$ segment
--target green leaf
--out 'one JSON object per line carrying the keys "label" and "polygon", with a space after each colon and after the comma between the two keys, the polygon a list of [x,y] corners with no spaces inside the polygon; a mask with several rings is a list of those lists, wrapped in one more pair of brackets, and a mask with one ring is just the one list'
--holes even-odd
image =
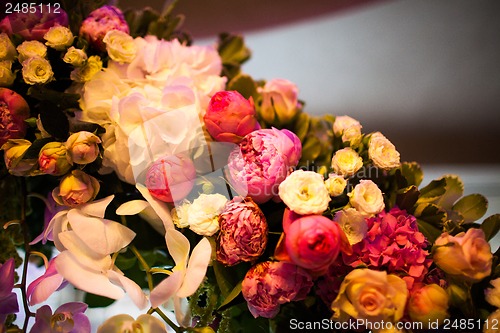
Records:
{"label": "green leaf", "polygon": [[76,94],[64,93],[46,88],[42,86],[36,85],[29,88],[27,94],[32,97],[40,101],[44,101],[51,102],[61,110],[65,110],[71,108],[79,108],[79,103],[80,95]]}
{"label": "green leaf", "polygon": [[494,238],[500,230],[500,214],[495,214],[485,219],[481,224],[481,228],[483,231],[485,235],[486,240],[490,240]]}
{"label": "green leaf", "polygon": [[426,186],[420,189],[420,196],[417,203],[432,203],[439,199],[446,191],[446,179],[442,178],[441,179],[432,181]]}
{"label": "green leaf", "polygon": [[419,196],[419,192],[416,186],[414,185],[413,185],[406,188],[399,190],[397,195],[396,198],[396,204],[400,209],[404,209],[409,212],[413,212],[414,208]]}
{"label": "green leaf", "polygon": [[121,270],[127,270],[133,267],[137,261],[137,259],[135,256],[131,257],[127,257],[123,255],[119,255],[116,260],[115,263],[116,266]]}
{"label": "green leaf", "polygon": [[55,140],[52,138],[41,138],[43,139],[38,139],[34,141],[30,147],[27,150],[24,156],[23,157],[24,160],[37,159],[38,159],[39,153],[42,147],[46,144],[50,142],[53,142]]}
{"label": "green leaf", "polygon": [[213,261],[213,266],[216,279],[218,285],[222,295],[225,299],[229,296],[231,292],[234,288],[235,284],[233,280],[235,275],[232,275],[230,270],[227,269],[224,265],[217,261]]}
{"label": "green leaf", "polygon": [[92,308],[99,307],[106,307],[114,303],[116,301],[113,299],[89,293],[86,293],[84,298],[84,302],[89,305],[88,306]]}
{"label": "green leaf", "polygon": [[464,186],[462,180],[456,175],[446,175],[442,177],[446,180],[445,194],[435,203],[445,209],[449,210],[458,199],[463,196]]}
{"label": "green leaf", "polygon": [[302,156],[301,160],[306,161],[310,163],[316,159],[321,153],[321,144],[319,140],[314,136],[308,136],[303,143],[302,152]]}
{"label": "green leaf", "polygon": [[232,301],[239,295],[240,295],[242,288],[242,281],[240,281],[233,289],[224,300],[217,310],[220,311],[221,311],[225,310]]}
{"label": "green leaf", "polygon": [[257,90],[257,86],[253,79],[249,75],[243,74],[239,74],[230,81],[227,87],[227,90],[236,90],[247,99],[251,97],[255,100],[258,96]]}
{"label": "green leaf", "polygon": [[218,51],[221,57],[224,64],[234,64],[236,63],[241,64],[250,58],[251,52],[246,46],[244,42],[244,38],[239,35],[221,34],[219,37]]}
{"label": "green leaf", "polygon": [[401,164],[401,171],[402,175],[407,179],[408,185],[414,185],[418,187],[421,183],[423,179],[423,173],[421,168],[419,164],[415,162],[405,162]]}
{"label": "green leaf", "polygon": [[471,223],[479,219],[486,213],[488,205],[488,201],[483,195],[479,194],[472,194],[463,197],[457,202],[453,205],[452,209],[458,211],[464,218],[464,223]]}
{"label": "green leaf", "polygon": [[303,112],[301,112],[297,117],[294,124],[294,132],[301,141],[302,142],[304,141],[308,132],[310,125],[310,117],[307,113]]}
{"label": "green leaf", "polygon": [[434,243],[436,240],[441,234],[442,233],[440,229],[439,229],[433,225],[423,220],[419,219],[417,219],[418,226],[420,233],[421,231],[430,243]]}
{"label": "green leaf", "polygon": [[423,203],[425,204],[420,204],[415,208],[414,216],[440,229],[447,218],[447,213],[435,204]]}

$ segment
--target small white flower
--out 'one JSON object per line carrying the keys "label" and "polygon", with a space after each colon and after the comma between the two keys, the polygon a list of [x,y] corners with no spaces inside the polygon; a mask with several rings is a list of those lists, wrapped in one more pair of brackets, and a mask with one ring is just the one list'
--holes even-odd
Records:
{"label": "small white flower", "polygon": [[190,206],[191,205],[189,201],[185,200],[182,204],[178,205],[176,203],[176,207],[171,211],[172,219],[175,225],[179,228],[184,228],[189,226],[188,211],[188,210]]}
{"label": "small white flower", "polygon": [[355,209],[353,208],[350,208],[337,212],[334,219],[340,225],[346,236],[351,246],[360,242],[364,239],[366,235],[368,230],[368,226],[364,216]]}
{"label": "small white flower", "polygon": [[111,59],[118,62],[123,63],[130,63],[135,57],[137,52],[137,48],[132,37],[128,34],[122,31],[116,30],[108,31],[102,41],[106,44],[106,49]]}
{"label": "small white flower", "polygon": [[13,61],[15,58],[17,54],[16,50],[13,44],[7,34],[3,33],[0,33],[0,61],[6,60],[7,61]]}
{"label": "small white flower", "polygon": [[339,196],[343,193],[347,185],[347,183],[346,179],[342,176],[331,173],[326,181],[325,179],[325,185],[330,195],[330,196],[334,197]]}
{"label": "small white flower", "polygon": [[322,214],[328,207],[329,201],[331,200],[322,175],[312,171],[296,170],[287,177],[279,186],[279,196],[288,207],[297,214],[305,215],[312,214]]}
{"label": "small white flower", "polygon": [[383,196],[381,191],[378,187],[373,181],[369,180],[360,180],[359,184],[355,186],[354,190],[348,194],[350,198],[350,204],[359,212],[365,216],[371,216],[380,213],[385,207]]}
{"label": "small white flower", "polygon": [[23,78],[26,83],[31,85],[38,84],[42,84],[48,82],[52,79],[54,74],[51,66],[48,60],[40,57],[32,57],[23,62],[23,66],[22,71]]}
{"label": "small white flower", "polygon": [[18,57],[19,62],[22,63],[26,60],[33,57],[38,57],[45,58],[47,55],[47,47],[42,43],[33,39],[32,41],[25,41],[18,46],[17,50],[19,54]]}
{"label": "small white flower", "polygon": [[223,210],[228,200],[225,196],[217,193],[218,194],[202,194],[196,199],[193,202],[189,207],[187,211],[189,224],[190,229],[197,234],[205,236],[211,236],[219,230],[219,225],[218,216]]}
{"label": "small white flower", "polygon": [[82,49],[78,49],[72,46],[67,50],[67,51],[63,58],[63,61],[76,67],[80,67],[84,65],[86,60],[87,60],[87,55]]}
{"label": "small white flower", "polygon": [[487,288],[485,291],[485,298],[487,302],[494,306],[498,308],[500,308],[500,278],[498,278],[493,280],[489,283],[494,287],[492,288]]}
{"label": "small white flower", "polygon": [[362,137],[361,130],[362,126],[357,120],[348,116],[336,116],[333,126],[333,130],[335,135],[341,137],[343,142],[350,142],[351,146],[359,143]]}
{"label": "small white flower", "polygon": [[44,44],[55,49],[61,51],[69,47],[73,43],[74,37],[70,29],[63,26],[56,25],[52,27],[45,33],[44,38],[47,42]]}
{"label": "small white flower", "polygon": [[16,76],[15,75],[12,71],[11,69],[12,63],[11,61],[0,61],[0,87],[7,87],[12,85],[14,81]]}
{"label": "small white flower", "polygon": [[368,149],[368,153],[370,158],[373,162],[376,167],[383,169],[390,169],[398,167],[400,164],[400,155],[393,144],[382,134],[379,132],[374,132],[371,136]]}
{"label": "small white flower", "polygon": [[363,164],[363,160],[356,151],[350,148],[345,148],[337,151],[333,156],[331,165],[335,173],[346,177],[354,175],[358,170],[362,168]]}

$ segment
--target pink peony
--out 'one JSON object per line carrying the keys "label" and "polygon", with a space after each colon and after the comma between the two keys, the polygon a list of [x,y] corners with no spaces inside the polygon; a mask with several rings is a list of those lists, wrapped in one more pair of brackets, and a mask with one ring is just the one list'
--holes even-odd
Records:
{"label": "pink peony", "polygon": [[405,210],[394,207],[388,213],[382,212],[372,218],[367,219],[368,227],[368,232],[366,238],[358,244],[353,245],[353,255],[344,255],[344,262],[353,267],[364,265],[374,269],[384,269],[390,274],[394,273],[402,276],[407,283],[410,290],[414,282],[419,282],[424,279],[432,260],[428,258],[429,252],[423,249],[427,248],[428,243],[424,235],[418,231],[417,219],[414,216],[407,214]]}
{"label": "pink peony", "polygon": [[177,202],[185,198],[193,188],[196,175],[195,167],[193,161],[187,156],[180,154],[175,155],[169,155],[161,158],[154,162],[148,170],[146,176],[145,184],[152,196],[162,201],[170,203]]}
{"label": "pink peony", "polygon": [[287,209],[284,214],[283,223],[284,235],[277,247],[275,254],[277,259],[291,262],[310,271],[315,276],[323,275],[335,261],[341,250],[346,252],[350,251],[349,243],[339,224],[321,215],[313,215],[301,216],[292,212]]}
{"label": "pink peony", "polygon": [[0,88],[0,148],[9,139],[14,139],[25,138],[27,124],[24,122],[30,115],[30,110],[28,104],[22,96],[12,90],[5,88]]}
{"label": "pink peony", "polygon": [[93,46],[102,51],[106,51],[106,46],[103,42],[103,39],[108,31],[115,30],[124,31],[122,32],[129,33],[129,28],[127,23],[121,10],[113,6],[106,5],[91,12],[89,16],[83,21],[80,30],[79,35],[88,41]]}
{"label": "pink peony", "polygon": [[219,216],[220,232],[218,237],[217,252],[217,260],[228,266],[234,265],[243,261],[246,262],[252,261],[261,256],[265,249],[267,244],[268,234],[268,226],[264,215],[258,206],[252,199],[248,197],[243,200],[241,197],[235,197],[225,205],[223,212]]}
{"label": "pink peony", "polygon": [[18,34],[25,40],[33,40],[44,41],[44,36],[50,28],[56,25],[64,26],[68,26],[68,15],[62,8],[58,7],[46,5],[43,6],[37,5],[34,8],[35,12],[31,14],[31,8],[29,13],[13,13],[8,15],[0,21],[0,32],[4,32],[11,36],[14,34]]}
{"label": "pink peony", "polygon": [[219,91],[211,99],[204,117],[204,121],[208,132],[216,141],[225,142],[230,142],[238,144],[242,140],[244,136],[255,130],[260,128],[255,115],[255,110],[252,97],[248,100],[243,97],[238,91]]}
{"label": "pink peony", "polygon": [[264,262],[252,267],[247,273],[242,283],[242,293],[248,305],[250,311],[254,317],[261,316],[267,318],[272,318],[277,315],[280,309],[280,305],[288,302],[304,300],[313,284],[311,276],[304,270],[293,264],[281,262]]}
{"label": "pink peony", "polygon": [[252,132],[243,138],[238,147],[230,153],[228,164],[230,180],[233,186],[239,191],[247,191],[249,196],[257,203],[263,203],[278,195],[278,186],[287,176],[291,168],[296,166],[301,155],[302,148],[298,137],[293,133],[287,130],[280,130],[274,128],[270,129],[262,129]]}

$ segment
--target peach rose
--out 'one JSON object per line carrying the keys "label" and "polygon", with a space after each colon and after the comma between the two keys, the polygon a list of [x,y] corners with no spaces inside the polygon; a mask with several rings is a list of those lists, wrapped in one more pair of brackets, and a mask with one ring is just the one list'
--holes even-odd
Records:
{"label": "peach rose", "polygon": [[437,321],[441,322],[448,317],[448,302],[449,298],[447,293],[443,288],[436,284],[430,284],[414,288],[414,290],[411,294],[408,306],[408,312],[412,320],[424,323],[424,324]]}

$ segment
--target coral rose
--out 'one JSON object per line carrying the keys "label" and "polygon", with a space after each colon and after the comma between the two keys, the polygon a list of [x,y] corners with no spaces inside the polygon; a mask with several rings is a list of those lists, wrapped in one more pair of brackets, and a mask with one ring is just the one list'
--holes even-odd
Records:
{"label": "coral rose", "polygon": [[441,323],[444,319],[448,317],[448,300],[449,298],[447,293],[443,288],[436,284],[430,284],[428,285],[420,285],[413,288],[408,304],[408,311],[409,315],[412,320],[424,323],[424,327],[428,323],[437,321]]}

